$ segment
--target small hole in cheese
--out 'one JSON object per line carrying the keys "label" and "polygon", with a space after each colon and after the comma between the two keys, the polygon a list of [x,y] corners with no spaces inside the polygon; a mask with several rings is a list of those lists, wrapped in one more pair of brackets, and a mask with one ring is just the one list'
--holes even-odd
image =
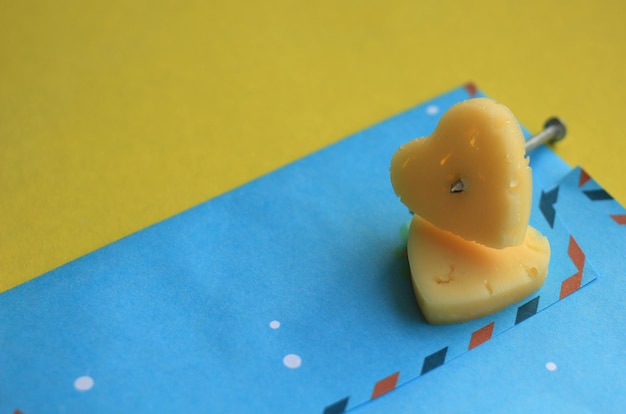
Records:
{"label": "small hole in cheese", "polygon": [[441,166],[445,165],[445,164],[448,160],[452,154],[453,153],[447,153],[442,159],[441,157],[440,164]]}
{"label": "small hole in cheese", "polygon": [[488,280],[484,280],[484,283],[485,287],[488,291],[490,295],[492,295],[494,294],[493,289],[490,282]]}
{"label": "small hole in cheese", "polygon": [[527,268],[526,270],[527,274],[531,279],[535,279],[538,275],[539,273],[537,268],[533,266],[534,267]]}
{"label": "small hole in cheese", "polygon": [[435,279],[435,282],[440,285],[443,284],[447,284],[453,281],[453,275],[455,270],[453,266],[451,264],[447,273],[439,276]]}

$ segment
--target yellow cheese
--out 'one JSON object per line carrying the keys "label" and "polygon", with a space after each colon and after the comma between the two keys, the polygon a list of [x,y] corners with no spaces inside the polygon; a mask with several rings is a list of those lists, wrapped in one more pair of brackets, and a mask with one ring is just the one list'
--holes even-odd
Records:
{"label": "yellow cheese", "polygon": [[[430,137],[417,139],[402,146],[393,157],[390,172],[394,190],[409,209],[442,229],[450,231],[464,238],[496,248],[518,245],[523,242],[530,214],[532,191],[531,171],[525,154],[523,134],[514,116],[508,108],[488,98],[476,98],[456,104],[443,115],[437,127]],[[460,180],[464,191],[451,193],[451,188]]]}
{"label": "yellow cheese", "polygon": [[522,244],[501,249],[496,249],[466,240],[456,235],[438,228],[416,215],[411,222],[407,246],[413,285],[418,303],[427,321],[434,324],[452,323],[466,321],[496,312],[511,304],[521,300],[542,286],[546,277],[550,254],[550,247],[547,239],[536,230],[529,226]]}

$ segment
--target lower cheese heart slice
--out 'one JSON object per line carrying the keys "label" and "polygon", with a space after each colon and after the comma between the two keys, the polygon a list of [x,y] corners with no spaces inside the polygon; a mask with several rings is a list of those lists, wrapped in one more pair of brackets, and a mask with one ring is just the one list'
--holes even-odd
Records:
{"label": "lower cheese heart slice", "polygon": [[447,231],[441,230],[415,214],[411,223],[407,246],[413,284],[417,300],[424,316],[429,323],[438,324],[462,322],[491,314],[525,298],[543,285],[547,274],[550,252],[549,241],[530,225],[521,244],[500,249],[491,248],[462,238]]}

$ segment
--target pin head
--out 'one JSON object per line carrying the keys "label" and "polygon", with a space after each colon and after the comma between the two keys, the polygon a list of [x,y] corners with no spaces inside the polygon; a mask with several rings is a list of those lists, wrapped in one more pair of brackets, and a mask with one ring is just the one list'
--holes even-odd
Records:
{"label": "pin head", "polygon": [[557,117],[552,117],[546,121],[544,125],[544,129],[552,128],[554,131],[554,135],[550,142],[556,142],[561,140],[565,137],[567,130],[565,123],[561,119]]}

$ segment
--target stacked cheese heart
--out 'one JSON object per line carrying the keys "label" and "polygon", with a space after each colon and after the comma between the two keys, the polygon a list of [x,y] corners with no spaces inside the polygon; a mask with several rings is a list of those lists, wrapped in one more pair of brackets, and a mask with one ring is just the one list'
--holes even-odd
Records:
{"label": "stacked cheese heart", "polygon": [[431,136],[414,140],[401,147],[393,157],[391,165],[391,181],[402,202],[415,214],[411,224],[407,246],[413,284],[419,305],[427,321],[434,324],[460,322],[488,315],[522,299],[541,287],[546,277],[550,255],[549,241],[528,223],[532,196],[532,176],[524,148],[524,138],[516,119],[508,108],[488,98],[476,98],[455,105],[445,113]]}

